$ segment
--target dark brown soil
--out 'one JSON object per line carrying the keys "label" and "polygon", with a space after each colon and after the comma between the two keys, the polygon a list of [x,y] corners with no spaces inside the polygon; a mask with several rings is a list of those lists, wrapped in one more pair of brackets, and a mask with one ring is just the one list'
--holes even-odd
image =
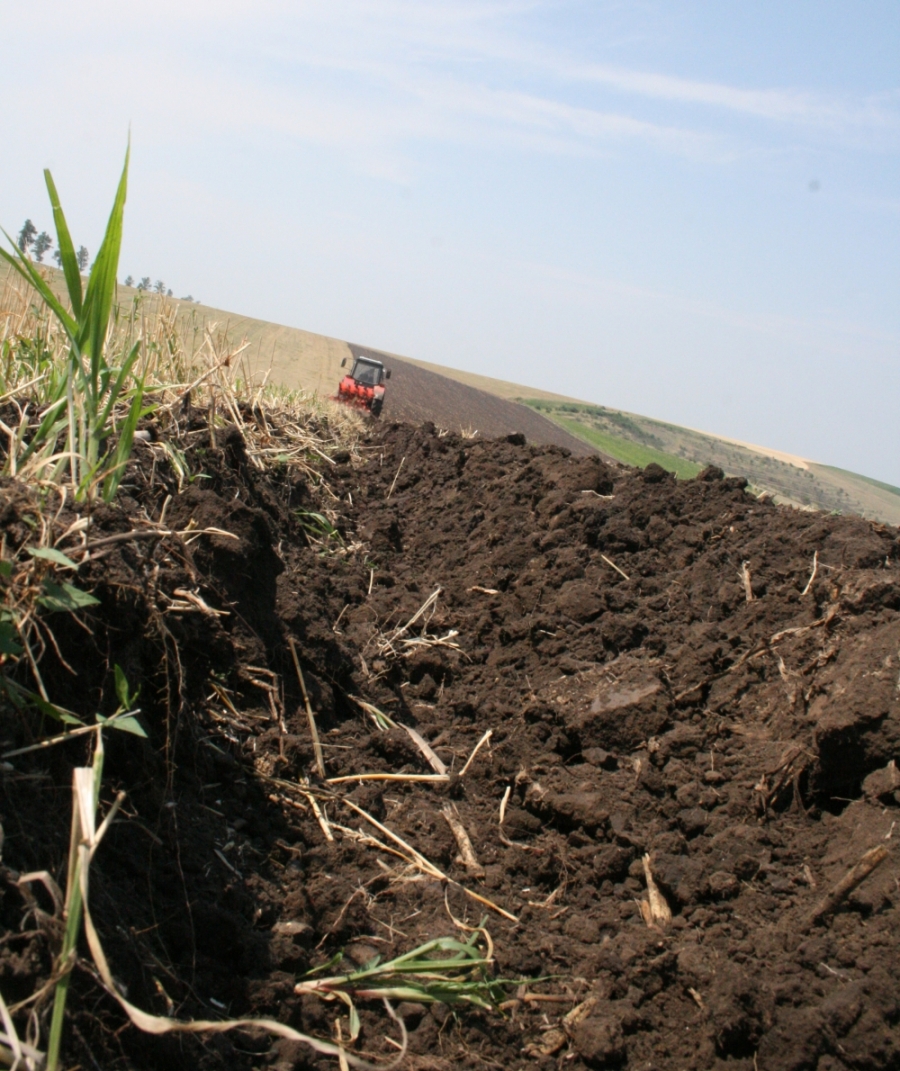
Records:
{"label": "dark brown soil", "polygon": [[497,396],[449,378],[402,359],[362,346],[350,344],[352,353],[380,360],[393,372],[386,393],[382,419],[415,423],[432,422],[440,429],[487,438],[504,436],[518,432],[524,433],[530,443],[561,446],[577,456],[596,453],[595,449],[529,407]]}
{"label": "dark brown soil", "polygon": [[[112,542],[105,557],[81,566],[76,582],[102,600],[95,610],[48,618],[68,671],[48,644],[41,666],[50,697],[86,717],[114,709],[112,665],[137,684],[148,741],[109,732],[103,804],[124,787],[127,805],[98,852],[92,872],[92,906],[115,976],[137,1006],[186,1018],[266,1015],[328,1038],[337,1006],[293,994],[296,976],[342,949],[357,963],[457,931],[450,917],[489,927],[500,977],[546,979],[511,994],[502,1013],[405,1006],[412,1067],[822,1070],[900,1068],[900,958],[897,954],[900,719],[900,542],[896,529],[760,503],[714,469],[679,484],[655,465],[639,473],[521,441],[472,441],[414,426],[381,424],[356,460],[339,452],[317,480],[253,469],[234,428],[217,450],[198,440],[188,459],[208,476],[179,491],[165,464],[139,452],[130,493],[95,513],[92,538],[132,530],[167,506],[168,526],[215,526],[238,536]],[[46,982],[58,936],[52,920],[29,913],[13,875],[42,868],[64,880],[72,766],[86,761],[87,744],[76,741],[3,766],[0,989],[10,1005]],[[65,1041],[69,1068],[278,1069],[337,1066],[299,1046],[244,1032],[210,1038],[151,1038],[136,1032],[95,979],[86,955],[76,970]],[[342,792],[458,882],[450,885],[405,869],[401,860],[340,832],[329,844],[295,782],[315,777],[314,754],[287,639],[294,638],[324,744],[328,775],[432,772],[403,730],[380,731],[351,697],[362,698],[423,735],[455,775],[448,782],[335,785],[327,817],[349,829],[374,830],[339,800]],[[5,558],[33,539],[36,510],[28,493],[10,483],[0,493]],[[865,851],[882,844],[888,858],[831,913],[810,922],[812,910]],[[646,926],[644,854],[675,917],[666,929]],[[452,801],[469,833],[484,877],[467,873],[441,809]],[[51,729],[3,707],[4,746],[19,746]],[[364,1016],[363,1050],[388,1057],[377,1006]],[[434,608],[385,650],[382,642],[441,588]],[[517,918],[515,923],[467,898],[461,887],[477,891]],[[328,508],[341,537],[328,537],[308,514]],[[227,616],[184,610],[184,590]],[[463,777],[456,776],[487,729],[493,733]],[[816,552],[817,576],[804,595]]]}

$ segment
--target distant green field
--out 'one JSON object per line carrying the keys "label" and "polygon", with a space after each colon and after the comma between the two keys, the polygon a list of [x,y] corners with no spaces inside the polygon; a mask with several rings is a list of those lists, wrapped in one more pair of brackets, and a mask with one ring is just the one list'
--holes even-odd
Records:
{"label": "distant green field", "polygon": [[702,469],[700,465],[651,448],[609,435],[586,426],[577,421],[554,413],[553,417],[554,421],[571,433],[589,443],[604,453],[626,464],[642,468],[654,462],[668,471],[674,472],[678,479],[691,479]]}
{"label": "distant green field", "polygon": [[572,434],[617,460],[640,467],[656,462],[682,479],[691,477],[706,465],[715,465],[729,475],[745,477],[756,494],[765,492],[784,504],[833,512],[852,513],[900,525],[900,487],[831,466],[826,466],[787,455],[769,455],[762,449],[653,419],[572,400],[520,396],[521,401],[540,412]]}

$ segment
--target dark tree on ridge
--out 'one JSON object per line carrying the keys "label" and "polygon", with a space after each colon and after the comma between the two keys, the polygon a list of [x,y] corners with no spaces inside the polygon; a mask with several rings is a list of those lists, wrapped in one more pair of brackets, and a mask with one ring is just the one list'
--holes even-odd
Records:
{"label": "dark tree on ridge", "polygon": [[124,281],[124,285],[130,287],[134,286],[134,281],[132,276],[128,275]]}
{"label": "dark tree on ridge", "polygon": [[53,244],[53,240],[46,231],[42,231],[35,239],[33,245],[33,252],[34,258],[38,263],[43,262],[44,256]]}
{"label": "dark tree on ridge", "polygon": [[85,246],[81,245],[76,254],[77,263],[80,271],[84,272],[88,266],[89,258],[89,252]]}
{"label": "dark tree on ridge", "polygon": [[20,250],[25,254],[34,242],[37,235],[37,229],[30,219],[27,218],[18,236],[17,244]]}

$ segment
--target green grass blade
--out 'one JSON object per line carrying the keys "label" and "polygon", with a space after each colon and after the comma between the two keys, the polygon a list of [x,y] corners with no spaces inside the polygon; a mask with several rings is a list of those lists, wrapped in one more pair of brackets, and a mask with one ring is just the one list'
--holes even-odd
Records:
{"label": "green grass blade", "polygon": [[52,562],[57,565],[74,570],[78,570],[78,565],[67,556],[60,551],[53,547],[35,547],[25,546],[25,551],[33,557],[38,558]]}
{"label": "green grass blade", "polygon": [[38,271],[34,267],[20,252],[10,236],[4,230],[3,233],[13,246],[15,251],[15,256],[9,254],[6,250],[0,249],[0,256],[5,260],[36,290],[58,318],[71,339],[75,339],[78,329],[76,322],[63,307]]}
{"label": "green grass blade", "polygon": [[77,320],[81,315],[83,298],[82,281],[74,247],[56,188],[50,171],[45,169],[44,174],[52,209],[57,237],[57,245],[65,277],[73,312]]}
{"label": "green grass blade", "polygon": [[35,601],[50,612],[69,612],[73,613],[85,608],[99,604],[99,600],[89,593],[67,582],[58,583],[46,577],[42,582],[41,587],[42,594],[37,597]]}
{"label": "green grass blade", "polygon": [[69,710],[47,701],[39,694],[16,683],[6,676],[0,674],[0,693],[17,709],[24,712],[30,709],[35,709],[47,716],[66,725],[83,726],[83,721]]}
{"label": "green grass blade", "polygon": [[147,733],[134,715],[119,715],[112,719],[108,719],[103,722],[103,726],[125,732],[147,740]]}
{"label": "green grass blade", "polygon": [[125,473],[125,467],[130,457],[135,433],[139,419],[145,414],[142,406],[143,394],[143,382],[136,390],[128,415],[121,427],[118,442],[112,457],[112,463],[107,471],[103,487],[103,498],[105,502],[110,502],[115,495]]}
{"label": "green grass blade", "polygon": [[99,804],[99,800],[101,788],[105,756],[105,750],[103,740],[102,729],[97,731],[93,762],[92,764],[94,772],[94,792],[93,797],[95,814]]}
{"label": "green grass blade", "polygon": [[98,400],[98,380],[103,350],[106,339],[117,281],[116,277],[121,246],[124,210],[127,191],[127,181],[130,153],[130,144],[126,151],[125,162],[104,238],[92,268],[87,287],[80,327],[79,340],[81,352],[90,354],[91,384],[95,405]]}
{"label": "green grass blade", "polygon": [[[82,828],[78,815],[78,799],[73,797],[73,812],[70,839],[66,905],[66,923],[60,955],[55,966],[64,972],[56,984],[47,1055],[46,1071],[58,1071],[66,1006],[72,971],[75,963],[77,944],[83,917],[83,899],[81,879],[82,856],[79,850],[83,840],[89,835],[89,831]],[[93,765],[93,801],[95,814],[99,801],[104,758],[102,731],[98,730]]]}
{"label": "green grass blade", "polygon": [[67,421],[67,417],[58,415],[66,404],[66,398],[60,398],[46,409],[39,426],[32,436],[31,440],[19,458],[19,465],[23,464],[34,454],[47,449],[52,452],[58,435]]}
{"label": "green grass blade", "polygon": [[[109,391],[104,409],[98,420],[102,427],[108,420],[117,401],[123,389],[127,378],[140,352],[140,340],[134,345],[118,373]],[[143,384],[141,384],[141,394],[143,397]]]}
{"label": "green grass blade", "polygon": [[[354,996],[359,999],[408,1001],[418,1003],[439,1003],[454,1004],[467,1003],[489,1010],[499,1001],[487,999],[481,993],[492,996],[490,983],[485,983],[478,987],[471,984],[456,984],[440,980],[427,985],[405,984],[401,981],[395,983],[364,989],[354,989]],[[501,1000],[505,996],[505,992],[497,988]]]}
{"label": "green grass blade", "polygon": [[126,710],[130,705],[130,693],[129,684],[126,676],[120,665],[116,663],[114,667],[115,690],[121,707]]}

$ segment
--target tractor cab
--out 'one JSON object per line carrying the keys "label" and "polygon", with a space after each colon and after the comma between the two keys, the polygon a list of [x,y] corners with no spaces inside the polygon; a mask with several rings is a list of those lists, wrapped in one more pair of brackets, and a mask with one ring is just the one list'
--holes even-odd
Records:
{"label": "tractor cab", "polygon": [[[355,356],[351,371],[343,377],[338,389],[337,400],[367,411],[374,416],[379,415],[383,405],[385,390],[384,382],[392,376],[390,370],[386,370],[380,361],[362,356]],[[347,357],[341,361],[341,367],[345,368],[347,364]]]}

